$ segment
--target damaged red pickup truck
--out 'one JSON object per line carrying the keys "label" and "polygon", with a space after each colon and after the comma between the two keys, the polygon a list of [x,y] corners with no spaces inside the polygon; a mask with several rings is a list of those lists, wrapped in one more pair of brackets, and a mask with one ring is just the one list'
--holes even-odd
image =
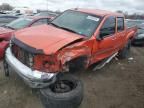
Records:
{"label": "damaged red pickup truck", "polygon": [[59,16],[54,19],[49,25],[45,25],[23,29],[24,30],[17,31],[12,39],[9,47],[7,48],[5,56],[5,62],[6,60],[5,66],[6,72],[8,71],[6,67],[9,66],[17,72],[24,80],[28,84],[33,88],[42,88],[47,86],[51,84],[56,81],[56,77],[59,73],[66,72],[73,68],[79,69],[80,68],[86,68],[92,64],[103,60],[116,54],[123,58],[126,57],[128,52],[130,48],[131,41],[134,37],[136,35],[137,29],[136,27],[127,29],[125,25],[125,20],[123,14],[108,12],[108,11],[85,9],[71,9],[73,10],[68,10],[64,12]]}

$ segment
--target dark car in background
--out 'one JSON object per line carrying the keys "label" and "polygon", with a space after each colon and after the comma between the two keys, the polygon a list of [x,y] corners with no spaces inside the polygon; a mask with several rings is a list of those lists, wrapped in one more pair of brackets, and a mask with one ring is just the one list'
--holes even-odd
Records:
{"label": "dark car in background", "polygon": [[132,42],[133,45],[140,46],[144,46],[144,20],[127,20],[126,22],[128,27],[137,26],[138,27],[138,31],[137,35]]}
{"label": "dark car in background", "polygon": [[133,45],[137,45],[144,46],[144,23],[138,26],[138,34],[134,39],[132,43]]}
{"label": "dark car in background", "polygon": [[0,16],[1,14],[5,14],[7,13],[1,12],[0,11]]}
{"label": "dark car in background", "polygon": [[0,26],[7,24],[17,19],[19,17],[16,16],[4,14],[0,14]]}
{"label": "dark car in background", "polygon": [[127,27],[129,28],[134,26],[138,26],[144,23],[144,20],[137,20],[127,19],[126,22]]}

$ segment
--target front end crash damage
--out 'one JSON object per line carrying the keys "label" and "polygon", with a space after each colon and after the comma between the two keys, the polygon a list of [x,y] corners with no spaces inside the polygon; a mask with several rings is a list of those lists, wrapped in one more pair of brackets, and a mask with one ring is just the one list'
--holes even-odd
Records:
{"label": "front end crash damage", "polygon": [[[35,70],[42,71],[48,73],[54,73],[65,72],[69,71],[69,67],[73,61],[74,62],[77,63],[81,61],[81,62],[83,66],[82,68],[87,68],[87,67],[89,63],[89,58],[91,54],[91,51],[88,46],[83,44],[83,38],[79,37],[81,38],[75,39],[73,40],[61,45],[57,45],[57,50],[54,49],[52,52],[52,47],[48,52],[43,49],[37,49],[26,44],[15,38],[12,39],[13,43],[17,45],[16,46],[20,47],[28,52],[33,54],[33,66],[30,68],[33,68]],[[54,47],[55,49],[55,46]]]}
{"label": "front end crash damage", "polygon": [[34,63],[33,68],[36,70],[43,71],[47,73],[56,73],[60,72],[60,61],[58,61],[56,55],[47,55],[41,54],[43,55],[36,55],[34,58]]}
{"label": "front end crash damage", "polygon": [[15,71],[25,82],[27,84],[32,88],[42,88],[47,86],[55,82],[57,73],[47,73],[42,71],[34,70],[30,68],[22,63],[13,55],[11,50],[9,46],[6,51],[5,58],[6,62],[8,65],[8,67]]}
{"label": "front end crash damage", "polygon": [[[67,72],[69,71],[71,66],[75,66],[83,68],[83,69],[88,67],[89,62],[89,58],[91,54],[91,50],[85,45],[84,45],[80,42],[75,41],[74,43],[70,44],[67,45],[56,51],[55,53],[47,54],[42,50],[37,49],[33,47],[31,47],[24,43],[19,41],[16,41],[14,38],[13,40],[12,38],[11,43],[9,48],[7,48],[5,56],[6,62],[11,69],[15,70],[20,77],[32,88],[42,88],[47,86],[55,82],[56,81],[56,77],[59,73],[63,72]],[[30,62],[30,63],[27,62],[31,61]]]}
{"label": "front end crash damage", "polygon": [[91,50],[87,47],[83,46],[73,46],[68,48],[67,48],[61,51],[60,52],[58,55],[58,60],[60,60],[61,64],[61,69],[63,72],[67,72],[70,71],[71,67],[73,68],[77,68],[78,70],[80,69],[84,69],[88,67],[89,63],[89,59],[91,54]]}
{"label": "front end crash damage", "polygon": [[8,46],[9,42],[8,41],[0,40],[0,61],[4,56],[5,51]]}
{"label": "front end crash damage", "polygon": [[[77,66],[81,63],[77,62],[80,61],[82,64],[84,66],[80,68],[85,68],[88,66],[89,62],[88,60],[90,55],[90,49],[89,51],[87,47],[76,47],[66,48],[60,51],[59,51],[55,54],[51,56],[46,55],[42,54],[39,54],[35,55],[34,60],[34,64],[32,68],[29,67],[20,62],[17,58],[13,55],[10,47],[8,47],[6,51],[6,53],[5,58],[7,63],[11,68],[11,69],[15,70],[20,77],[32,88],[42,88],[47,86],[55,82],[56,81],[56,77],[58,73],[63,72],[68,72],[71,64],[72,65],[75,64],[73,65]],[[79,60],[75,62],[72,62],[76,60],[77,59]]]}
{"label": "front end crash damage", "polygon": [[70,71],[70,67],[73,65],[74,67],[78,66],[83,69],[87,68],[88,67],[91,54],[91,50],[88,47],[84,46],[70,46],[72,45],[69,46],[65,48],[61,49],[54,54],[50,55],[43,55],[45,54],[36,55],[34,58],[34,66],[33,68],[37,70],[42,71],[49,73],[55,73],[64,72],[68,72]]}

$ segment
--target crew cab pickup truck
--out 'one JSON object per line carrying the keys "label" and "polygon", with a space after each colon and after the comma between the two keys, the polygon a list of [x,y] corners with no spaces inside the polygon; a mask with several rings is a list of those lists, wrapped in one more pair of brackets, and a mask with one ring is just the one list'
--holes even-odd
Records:
{"label": "crew cab pickup truck", "polygon": [[123,14],[115,13],[107,11],[100,10],[84,9],[72,9],[64,12],[59,16],[54,19],[49,25],[44,25],[28,28],[15,32],[14,36],[11,41],[10,46],[7,48],[5,56],[5,69],[7,74],[8,72],[7,67],[10,67],[16,71],[24,80],[30,87],[35,88],[42,88],[47,86],[51,84],[56,81],[57,77],[56,76],[60,73],[65,72],[69,72],[73,68],[77,69],[81,68],[83,69],[87,68],[92,64],[96,63],[105,59],[112,56],[113,54],[117,54],[121,57],[126,57],[128,50],[129,50],[131,41],[134,37],[136,35],[137,29],[136,27],[127,29],[125,25],[125,19]]}
{"label": "crew cab pickup truck", "polygon": [[0,60],[3,58],[5,50],[7,47],[9,43],[9,41],[14,32],[21,29],[28,27],[39,25],[44,24],[48,24],[49,20],[53,17],[31,17],[33,16],[29,17],[19,18],[13,21],[12,22],[5,25],[1,27],[0,28]]}

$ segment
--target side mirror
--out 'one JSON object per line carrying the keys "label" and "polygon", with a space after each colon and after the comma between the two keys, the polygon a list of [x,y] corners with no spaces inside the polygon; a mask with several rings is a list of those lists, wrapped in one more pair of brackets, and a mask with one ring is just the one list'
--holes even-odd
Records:
{"label": "side mirror", "polygon": [[97,41],[102,41],[103,39],[102,35],[99,34],[96,38]]}

